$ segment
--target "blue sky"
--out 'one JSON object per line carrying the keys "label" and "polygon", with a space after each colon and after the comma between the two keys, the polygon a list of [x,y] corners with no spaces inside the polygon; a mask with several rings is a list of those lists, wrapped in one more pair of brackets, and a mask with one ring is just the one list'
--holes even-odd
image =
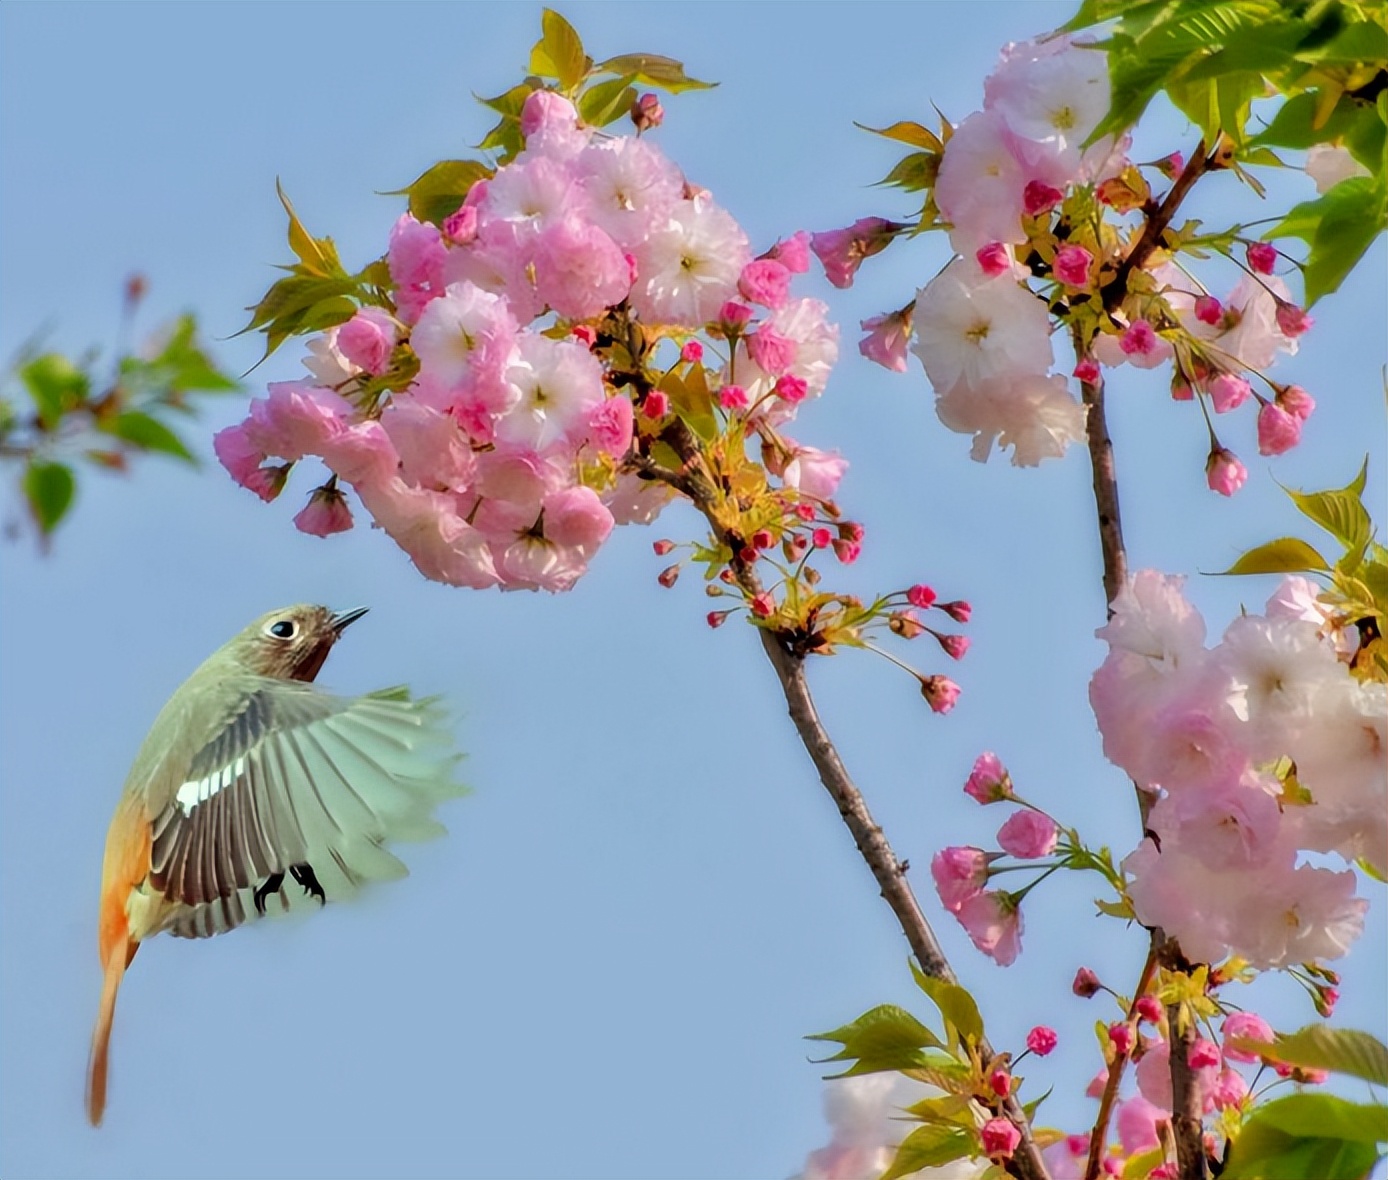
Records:
{"label": "blue sky", "polygon": [[[906,972],[906,947],[793,735],[754,634],[736,623],[710,633],[694,579],[661,590],[651,539],[699,535],[690,511],[615,535],[578,588],[564,597],[481,594],[424,583],[394,546],[366,527],[324,542],[289,525],[309,482],[267,508],[220,473],[150,460],[129,478],[91,477],[48,558],[23,539],[0,545],[0,939],[0,1172],[8,1176],[785,1176],[824,1138],[814,1046],[800,1039],[888,1001],[923,1010]],[[0,356],[36,333],[70,352],[113,339],[122,281],[137,269],[151,281],[144,328],[194,309],[227,369],[242,372],[258,358],[258,340],[232,336],[287,256],[276,176],[313,232],[332,235],[349,266],[379,255],[400,205],[380,195],[480,139],[488,121],[471,99],[512,85],[539,30],[538,4],[0,5]],[[865,591],[925,581],[974,603],[973,652],[953,671],[966,693],[947,720],[927,714],[911,681],[880,659],[844,654],[810,669],[825,719],[985,1013],[995,1044],[1015,1047],[1041,1021],[1061,1030],[1063,1049],[1026,1072],[1053,1123],[1078,1131],[1093,1105],[1078,1095],[1099,1064],[1088,1029],[1109,1013],[1068,994],[1081,961],[1127,988],[1141,963],[1142,935],[1090,917],[1091,883],[1067,879],[1029,899],[1024,956],[1006,971],[981,958],[933,900],[925,865],[942,844],[989,840],[998,820],[958,791],[978,751],[997,749],[1025,792],[1098,841],[1130,849],[1137,829],[1127,782],[1102,760],[1085,693],[1104,610],[1084,455],[1026,472],[967,460],[967,440],[938,426],[923,374],[889,375],[856,357],[856,321],[901,304],[946,261],[946,243],[933,237],[870,262],[851,292],[809,280],[844,328],[843,358],[825,397],[801,414],[799,436],[853,461],[839,499],[869,530],[866,554],[841,585]],[[446,807],[447,839],[405,850],[412,877],[308,920],[265,924],[205,943],[152,940],[128,975],[116,1021],[108,1124],[92,1133],[81,1115],[82,1074],[99,987],[94,918],[105,828],[129,763],[156,709],[202,657],[263,610],[300,600],[373,608],[334,654],[321,680],[347,693],[404,681],[454,701],[472,796]],[[973,111],[1000,44],[1048,30],[1070,14],[1067,4],[589,4],[563,7],[597,57],[642,49],[675,56],[720,88],[669,100],[660,145],[743,222],[754,244],[909,207],[872,183],[892,164],[892,149],[851,126]],[[1110,398],[1132,563],[1192,573],[1222,569],[1245,547],[1299,527],[1276,483],[1310,489],[1345,484],[1368,451],[1373,504],[1384,504],[1384,253],[1381,241],[1281,371],[1319,398],[1303,447],[1276,462],[1256,458],[1250,415],[1225,440],[1250,463],[1249,486],[1228,502],[1204,489],[1204,428],[1192,406],[1171,404],[1154,376],[1122,374]],[[1370,886],[1369,932],[1347,960],[1340,1023],[1385,1033],[1383,890]],[[1243,602],[1258,610],[1272,586],[1194,576],[1190,590],[1217,635]],[[1246,1000],[1284,1028],[1307,1022],[1311,1009],[1289,980],[1268,979]],[[245,409],[240,395],[212,404],[193,432],[198,451]],[[1144,158],[1194,144],[1195,132],[1173,117],[1157,125]],[[1249,197],[1219,176],[1192,208],[1212,217]],[[292,343],[252,376],[256,383],[295,375],[301,351]],[[1311,186],[1293,175],[1272,189],[1300,200]]]}

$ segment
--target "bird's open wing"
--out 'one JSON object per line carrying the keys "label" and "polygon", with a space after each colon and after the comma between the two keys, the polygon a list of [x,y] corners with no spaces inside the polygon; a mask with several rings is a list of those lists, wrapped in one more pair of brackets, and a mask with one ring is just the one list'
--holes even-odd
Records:
{"label": "bird's open wing", "polygon": [[407,869],[382,846],[385,841],[421,839],[443,832],[431,812],[441,800],[463,793],[451,777],[456,757],[442,708],[433,700],[411,700],[403,689],[356,698],[335,697],[302,683],[265,679],[248,682],[240,705],[223,730],[194,757],[187,777],[154,821],[150,883],[174,904],[168,926],[177,936],[204,937],[231,929],[260,912],[285,909],[311,895],[319,901],[343,898],[367,880],[402,877]]}

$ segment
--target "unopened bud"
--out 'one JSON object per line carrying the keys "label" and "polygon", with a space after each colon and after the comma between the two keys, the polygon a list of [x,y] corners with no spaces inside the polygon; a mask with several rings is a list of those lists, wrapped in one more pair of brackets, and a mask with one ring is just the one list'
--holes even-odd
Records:
{"label": "unopened bud", "polygon": [[955,601],[939,604],[939,608],[955,621],[962,624],[969,622],[971,615],[971,605],[966,601],[960,599]]}
{"label": "unopened bud", "polygon": [[675,544],[672,540],[666,539],[654,541],[652,546],[654,553],[659,556],[664,556],[671,552],[675,548]]}
{"label": "unopened bud", "polygon": [[956,660],[962,659],[970,647],[970,640],[966,637],[961,635],[943,634],[936,633],[936,637],[941,646],[950,657]]}
{"label": "unopened bud", "polygon": [[889,617],[889,628],[895,634],[908,640],[916,638],[925,632],[926,628],[919,622],[913,611],[909,610],[895,611]]}
{"label": "unopened bud", "polygon": [[570,331],[571,337],[590,349],[595,345],[597,338],[596,329],[587,324],[575,324]]}
{"label": "unopened bud", "polygon": [[641,407],[643,416],[652,420],[663,418],[669,411],[669,398],[663,391],[653,390],[647,393]]}
{"label": "unopened bud", "polygon": [[639,133],[658,127],[663,122],[664,112],[658,97],[653,93],[647,92],[634,100],[630,112],[630,118]]}
{"label": "unopened bud", "polygon": [[681,571],[681,565],[677,563],[668,567],[659,574],[657,580],[663,587],[668,588],[672,586],[678,578]]}
{"label": "unopened bud", "polygon": [[774,543],[774,538],[769,530],[762,529],[755,532],[751,539],[751,545],[756,549],[761,550],[770,548]]}
{"label": "unopened bud", "polygon": [[707,623],[710,628],[715,628],[720,627],[724,623],[731,611],[712,611],[707,614],[706,619]]}
{"label": "unopened bud", "polygon": [[776,611],[776,604],[770,593],[762,592],[753,597],[750,604],[752,613],[760,618],[768,618]]}
{"label": "unopened bud", "polygon": [[1103,987],[1096,974],[1090,968],[1081,966],[1078,970],[1072,984],[1072,993],[1082,998],[1091,998]]}
{"label": "unopened bud", "polygon": [[954,706],[960,694],[960,687],[947,677],[940,675],[933,675],[920,677],[921,693],[933,711],[942,714],[949,712]]}

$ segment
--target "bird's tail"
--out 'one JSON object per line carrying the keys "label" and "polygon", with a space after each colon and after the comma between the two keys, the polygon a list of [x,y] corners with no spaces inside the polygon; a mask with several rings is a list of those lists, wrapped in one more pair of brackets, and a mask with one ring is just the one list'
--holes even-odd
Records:
{"label": "bird's tail", "polygon": [[102,991],[97,1019],[92,1038],[87,1079],[86,1103],[89,1120],[94,1127],[101,1124],[106,1103],[109,1056],[109,1044],[117,995],[123,976],[139,945],[123,931],[106,959]]}

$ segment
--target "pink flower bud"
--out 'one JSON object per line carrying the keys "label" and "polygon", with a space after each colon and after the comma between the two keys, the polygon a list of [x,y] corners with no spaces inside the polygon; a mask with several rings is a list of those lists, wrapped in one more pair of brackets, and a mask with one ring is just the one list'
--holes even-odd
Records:
{"label": "pink flower bud", "polygon": [[1294,304],[1278,299],[1276,309],[1276,321],[1281,332],[1287,337],[1296,338],[1308,331],[1314,325],[1314,319],[1302,308]]}
{"label": "pink flower bud", "polygon": [[1340,996],[1339,989],[1332,986],[1324,986],[1317,989],[1315,1000],[1315,1006],[1318,1014],[1327,1018],[1331,1016]]}
{"label": "pink flower bud", "polygon": [[746,391],[739,385],[724,385],[719,392],[719,403],[722,408],[728,410],[738,410],[747,408],[749,403]]}
{"label": "pink flower bud", "polygon": [[702,343],[696,340],[689,340],[682,346],[680,354],[682,362],[693,364],[701,362],[703,358],[704,350]]}
{"label": "pink flower bud", "polygon": [[900,311],[869,318],[860,322],[860,327],[870,333],[859,342],[859,354],[891,371],[905,372],[908,366],[907,357],[914,307],[914,303]]}
{"label": "pink flower bud", "polygon": [[657,96],[653,93],[647,92],[634,99],[629,115],[639,134],[658,126],[663,122],[664,114],[663,108]]}
{"label": "pink flower bud", "polygon": [[1194,306],[1194,313],[1198,321],[1213,326],[1220,324],[1224,314],[1224,309],[1219,299],[1207,294],[1197,297]]}
{"label": "pink flower bud", "polygon": [[1083,247],[1074,245],[1066,245],[1056,252],[1053,264],[1053,272],[1059,280],[1069,286],[1080,288],[1088,285],[1090,271],[1094,258],[1090,251]]}
{"label": "pink flower bud", "polygon": [[950,602],[939,604],[939,608],[955,621],[961,624],[968,623],[971,617],[971,605],[965,600],[956,600]]}
{"label": "pink flower bud", "polygon": [[1150,323],[1144,319],[1139,319],[1132,322],[1119,338],[1119,348],[1127,355],[1149,355],[1157,348],[1158,338]]}
{"label": "pink flower bud", "polygon": [[389,368],[396,337],[395,326],[389,314],[379,307],[365,307],[337,330],[336,343],[344,358],[353,365],[373,375],[379,375]]}
{"label": "pink flower bud", "polygon": [[1243,486],[1247,479],[1247,469],[1232,452],[1221,446],[1217,446],[1211,452],[1206,464],[1207,483],[1211,490],[1226,496],[1231,496]]}
{"label": "pink flower bud", "polygon": [[1245,378],[1224,371],[1218,375],[1211,384],[1209,390],[1213,407],[1216,413],[1225,413],[1243,404],[1251,394],[1251,385]]}
{"label": "pink flower bud", "polygon": [[668,567],[659,574],[657,579],[661,586],[669,589],[677,580],[681,571],[681,567],[678,563]]}
{"label": "pink flower bud", "polygon": [[813,504],[806,502],[802,502],[795,505],[794,511],[796,516],[802,521],[808,523],[813,521],[816,516],[816,509]]}
{"label": "pink flower bud", "polygon": [[673,551],[675,544],[672,540],[666,539],[654,541],[652,546],[654,553],[659,556],[663,556]]}
{"label": "pink flower bud", "polygon": [[1231,1061],[1249,1063],[1259,1060],[1257,1054],[1231,1046],[1230,1041],[1235,1038],[1271,1043],[1275,1036],[1273,1029],[1264,1019],[1254,1013],[1242,1012],[1231,1014],[1225,1018],[1222,1028],[1222,1036],[1224,1047],[1224,1056]]}
{"label": "pink flower bud", "polygon": [[724,303],[719,311],[716,324],[725,335],[739,335],[753,316],[753,310],[750,306],[730,299]]}
{"label": "pink flower bud", "polygon": [[1136,1000],[1135,1011],[1140,1019],[1155,1025],[1159,1023],[1164,1011],[1161,1003],[1155,996],[1145,995]]}
{"label": "pink flower bud", "polygon": [[811,248],[820,261],[831,284],[841,289],[850,287],[862,261],[886,248],[897,233],[906,228],[904,224],[873,217],[857,220],[851,227],[811,235]]}
{"label": "pink flower bud", "polygon": [[816,549],[821,549],[828,547],[832,541],[832,536],[831,531],[827,528],[821,527],[814,530],[812,534],[812,543]]}
{"label": "pink flower bud", "polygon": [[1063,198],[1062,191],[1037,180],[1030,180],[1025,187],[1023,194],[1023,205],[1025,213],[1029,216],[1035,216],[1052,208],[1059,204]]}
{"label": "pink flower bud", "polygon": [[1012,1086],[1012,1077],[1005,1068],[998,1067],[990,1075],[988,1081],[989,1088],[999,1097],[1005,1097],[1010,1094]]}
{"label": "pink flower bud", "polygon": [[914,612],[909,609],[891,613],[888,618],[889,628],[893,633],[905,639],[910,640],[914,639],[925,633],[926,629],[918,620]]}
{"label": "pink flower bud", "polygon": [[352,514],[343,495],[335,486],[325,485],[312,491],[308,504],[292,519],[295,526],[304,533],[321,537],[348,530],[353,526]]}
{"label": "pink flower bud", "polygon": [[856,543],[862,543],[865,533],[864,527],[860,522],[845,521],[838,524],[838,532],[841,539]]}
{"label": "pink flower bud", "polygon": [[951,634],[936,634],[937,640],[944,651],[952,658],[956,660],[962,659],[969,649],[970,641],[966,636]]}
{"label": "pink flower bud", "polygon": [[1102,986],[1100,980],[1092,970],[1086,967],[1080,967],[1072,983],[1072,992],[1082,998],[1090,998],[1098,992]]}
{"label": "pink flower bud", "polygon": [[574,340],[591,349],[596,344],[597,336],[596,329],[589,324],[576,324],[571,328],[570,335]]}
{"label": "pink flower bud", "polygon": [[1198,1038],[1190,1047],[1187,1054],[1187,1061],[1191,1068],[1198,1070],[1210,1067],[1217,1067],[1221,1065],[1222,1060],[1219,1048],[1210,1041],[1204,1038]]}
{"label": "pink flower bud", "polygon": [[758,553],[756,549],[749,545],[747,545],[738,550],[738,557],[741,562],[748,565],[755,563],[758,558]]}
{"label": "pink flower bud", "polygon": [[646,394],[642,407],[643,416],[651,420],[657,420],[667,415],[669,411],[669,398],[662,390],[652,390]]}
{"label": "pink flower bud", "polygon": [[999,847],[1013,856],[1023,859],[1035,859],[1049,855],[1055,849],[1058,839],[1058,827],[1050,817],[1027,808],[1014,813],[1001,826],[997,834]]}
{"label": "pink flower bud", "polygon": [[717,628],[724,624],[730,612],[725,610],[723,611],[712,611],[707,614],[706,619],[707,623],[710,628]]}
{"label": "pink flower bud", "polygon": [[959,686],[947,677],[939,675],[921,677],[921,692],[932,710],[937,713],[944,714],[949,712],[954,706],[961,692]]}
{"label": "pink flower bud", "polygon": [[985,752],[977,757],[964,788],[965,793],[984,805],[1013,797],[1012,779],[997,755],[991,752]]}
{"label": "pink flower bud", "polygon": [[1076,365],[1073,374],[1077,379],[1086,384],[1096,384],[1101,376],[1101,368],[1093,359],[1085,358]]}
{"label": "pink flower bud", "polygon": [[942,903],[950,912],[956,912],[964,902],[982,891],[988,879],[989,857],[983,850],[970,846],[949,846],[936,853],[931,862],[931,874]]}
{"label": "pink flower bud", "polygon": [[467,245],[476,238],[478,230],[478,212],[476,206],[466,203],[444,220],[442,228],[443,236],[454,245]]}
{"label": "pink flower bud", "polygon": [[1300,441],[1302,420],[1275,403],[1267,402],[1260,407],[1257,423],[1259,453],[1266,456],[1282,454],[1296,446]]}
{"label": "pink flower bud", "polygon": [[775,375],[784,374],[795,359],[797,346],[794,341],[778,332],[767,324],[763,324],[759,329],[749,335],[746,340],[748,352],[753,362],[768,373]]}
{"label": "pink flower bud", "polygon": [[1254,272],[1264,274],[1272,274],[1278,257],[1278,252],[1270,243],[1262,242],[1248,244],[1246,254],[1248,265]]}
{"label": "pink flower bud", "polygon": [[[1039,1056],[1045,1056],[1050,1054],[1058,1044],[1058,1035],[1052,1028],[1045,1026],[1036,1026],[1027,1034],[1026,1043],[1029,1050]],[[1083,1141],[1087,1147],[1088,1140],[1084,1137]]]}
{"label": "pink flower bud", "polygon": [[1116,1022],[1108,1027],[1109,1038],[1117,1053],[1126,1056],[1132,1049],[1135,1042],[1135,1035],[1132,1025],[1126,1022]]}
{"label": "pink flower bud", "polygon": [[991,1119],[984,1123],[979,1132],[983,1152],[991,1158],[1010,1158],[1021,1140],[1020,1132],[1009,1120],[1000,1117]]}
{"label": "pink flower bud", "polygon": [[751,539],[751,543],[754,548],[761,550],[770,548],[774,543],[774,537],[770,531],[763,529],[755,532]]}
{"label": "pink flower bud", "polygon": [[1173,179],[1183,171],[1185,166],[1185,161],[1181,152],[1177,151],[1155,161],[1155,165],[1166,179]]}
{"label": "pink flower bud", "polygon": [[1304,422],[1308,419],[1315,408],[1315,401],[1306,390],[1298,385],[1288,385],[1279,390],[1276,397],[1276,403],[1288,412]]}
{"label": "pink flower bud", "polygon": [[980,248],[976,253],[976,259],[984,274],[993,277],[1003,274],[1011,268],[1013,261],[1010,248],[1002,242],[991,242]]}
{"label": "pink flower bud", "polygon": [[781,399],[790,404],[795,404],[804,400],[808,392],[808,385],[804,379],[787,373],[778,378],[774,387],[774,391]]}
{"label": "pink flower bud", "polygon": [[769,308],[778,309],[784,307],[788,301],[791,278],[791,272],[784,264],[774,259],[761,258],[752,260],[745,265],[739,277],[738,286],[739,293],[750,302],[758,303]]}
{"label": "pink flower bud", "polygon": [[1190,384],[1178,370],[1173,375],[1171,386],[1171,396],[1173,400],[1182,401],[1193,401],[1194,393],[1193,388]]}
{"label": "pink flower bud", "polygon": [[861,543],[836,539],[832,543],[835,554],[839,561],[844,564],[853,564],[861,554]]}
{"label": "pink flower bud", "polygon": [[907,599],[910,604],[920,609],[928,609],[936,600],[936,592],[926,584],[915,584],[907,590]]}
{"label": "pink flower bud", "polygon": [[753,614],[761,618],[768,618],[776,611],[776,603],[769,592],[763,592],[755,595],[751,602],[751,609]]}

